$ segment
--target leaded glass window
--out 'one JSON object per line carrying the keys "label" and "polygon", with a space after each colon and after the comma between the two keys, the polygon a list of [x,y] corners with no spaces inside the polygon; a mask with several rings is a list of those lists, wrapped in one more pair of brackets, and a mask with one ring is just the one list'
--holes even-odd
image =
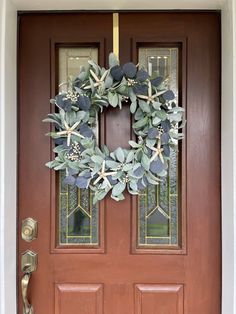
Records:
{"label": "leaded glass window", "polygon": [[[137,226],[138,230],[138,246],[150,247],[171,246],[177,246],[179,241],[179,210],[178,171],[178,152],[174,150],[171,150],[168,173],[167,177],[157,186],[151,186],[139,193],[138,200],[138,222]],[[179,61],[178,52],[178,48],[139,48],[139,64],[145,66],[148,70],[150,76],[163,76],[165,87],[173,90],[176,96],[176,100],[178,103],[178,65]]]}
{"label": "leaded glass window", "polygon": [[[65,172],[61,171],[59,175],[59,203],[58,209],[59,213],[59,245],[99,245],[99,208],[98,204],[93,205],[93,192],[88,189],[79,189],[76,187],[67,186],[62,183],[65,177]],[[59,70],[59,75],[58,80],[61,85],[59,90],[66,90],[67,88],[66,82],[77,75],[81,66],[88,67],[88,60],[98,61],[98,48],[78,47],[62,47],[58,49]],[[98,139],[98,120],[97,123],[94,127],[95,134]]]}

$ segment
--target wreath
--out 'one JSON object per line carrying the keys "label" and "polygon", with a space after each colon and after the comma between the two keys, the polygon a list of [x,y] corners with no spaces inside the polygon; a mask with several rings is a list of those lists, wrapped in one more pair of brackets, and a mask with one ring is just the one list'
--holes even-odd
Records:
{"label": "wreath", "polygon": [[[177,106],[174,101],[175,97],[173,91],[165,89],[165,82],[162,77],[151,78],[145,69],[130,62],[121,66],[116,56],[112,52],[109,56],[109,70],[101,67],[90,59],[88,63],[88,68],[80,68],[79,75],[74,79],[70,79],[66,84],[66,91],[61,91],[51,102],[55,107],[55,112],[48,114],[48,118],[43,121],[54,123],[55,127],[53,132],[47,133],[55,140],[55,146],[53,150],[56,158],[46,164],[49,168],[66,171],[66,177],[63,184],[74,185],[81,189],[90,188],[94,193],[93,203],[102,200],[111,190],[111,197],[117,201],[125,199],[123,192],[127,189],[130,194],[135,195],[150,185],[157,185],[167,175],[168,163],[170,156],[170,148],[178,149],[178,140],[183,138],[183,134],[179,130],[183,125],[183,108]],[[129,105],[134,118],[133,128],[137,141],[129,140],[130,149],[118,148],[111,152],[106,145],[99,147],[94,130],[98,116],[108,106],[122,108],[123,105]]]}

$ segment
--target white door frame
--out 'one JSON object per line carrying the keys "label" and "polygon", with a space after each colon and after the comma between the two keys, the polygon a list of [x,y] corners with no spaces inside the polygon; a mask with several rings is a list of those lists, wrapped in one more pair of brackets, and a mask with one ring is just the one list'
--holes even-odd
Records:
{"label": "white door frame", "polygon": [[236,195],[235,191],[236,175],[236,116],[235,111],[236,99],[236,5],[233,0],[162,0],[158,1],[152,0],[145,1],[135,0],[131,2],[120,0],[116,7],[117,1],[105,0],[100,1],[92,0],[88,2],[84,0],[0,0],[0,314],[16,314],[17,299],[16,294],[16,214],[17,171],[16,167],[17,153],[16,149],[17,135],[17,109],[16,82],[17,76],[16,71],[17,65],[16,61],[17,49],[17,10],[61,10],[104,9],[108,10],[123,9],[217,9],[222,10],[222,314],[236,314],[236,265],[236,209]]}

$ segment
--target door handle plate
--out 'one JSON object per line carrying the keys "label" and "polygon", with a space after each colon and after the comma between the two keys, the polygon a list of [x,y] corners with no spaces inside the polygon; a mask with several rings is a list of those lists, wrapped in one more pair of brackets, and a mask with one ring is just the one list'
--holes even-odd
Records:
{"label": "door handle plate", "polygon": [[36,253],[32,251],[28,250],[24,252],[21,257],[21,269],[23,273],[31,273],[37,270],[38,260],[37,253]]}

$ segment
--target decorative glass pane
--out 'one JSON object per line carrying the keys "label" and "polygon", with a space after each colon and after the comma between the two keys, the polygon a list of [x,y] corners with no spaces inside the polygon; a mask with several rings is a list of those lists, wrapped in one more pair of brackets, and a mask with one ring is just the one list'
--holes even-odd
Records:
{"label": "decorative glass pane", "polygon": [[[138,211],[138,245],[147,247],[174,246],[178,246],[178,227],[179,223],[178,192],[178,152],[171,149],[168,174],[158,186],[150,186],[139,194]],[[176,100],[178,103],[178,48],[139,48],[139,64],[147,68],[150,76],[152,77],[159,76],[163,77],[166,88],[173,90],[176,96]]]}
{"label": "decorative glass pane", "polygon": [[[79,189],[76,187],[68,186],[63,184],[65,173],[64,171],[60,171],[59,178],[59,244],[64,245],[66,244],[71,245],[99,245],[99,204],[93,205],[93,192],[88,189]],[[91,59],[97,62],[98,60],[98,48],[86,48],[78,47],[74,48],[68,47],[70,48],[59,48],[59,84],[66,83],[70,79],[75,78],[78,73],[81,66],[87,67],[88,65],[87,61]],[[66,91],[68,85],[64,84],[60,86],[60,91]],[[94,129],[97,139],[98,137],[98,120]]]}

